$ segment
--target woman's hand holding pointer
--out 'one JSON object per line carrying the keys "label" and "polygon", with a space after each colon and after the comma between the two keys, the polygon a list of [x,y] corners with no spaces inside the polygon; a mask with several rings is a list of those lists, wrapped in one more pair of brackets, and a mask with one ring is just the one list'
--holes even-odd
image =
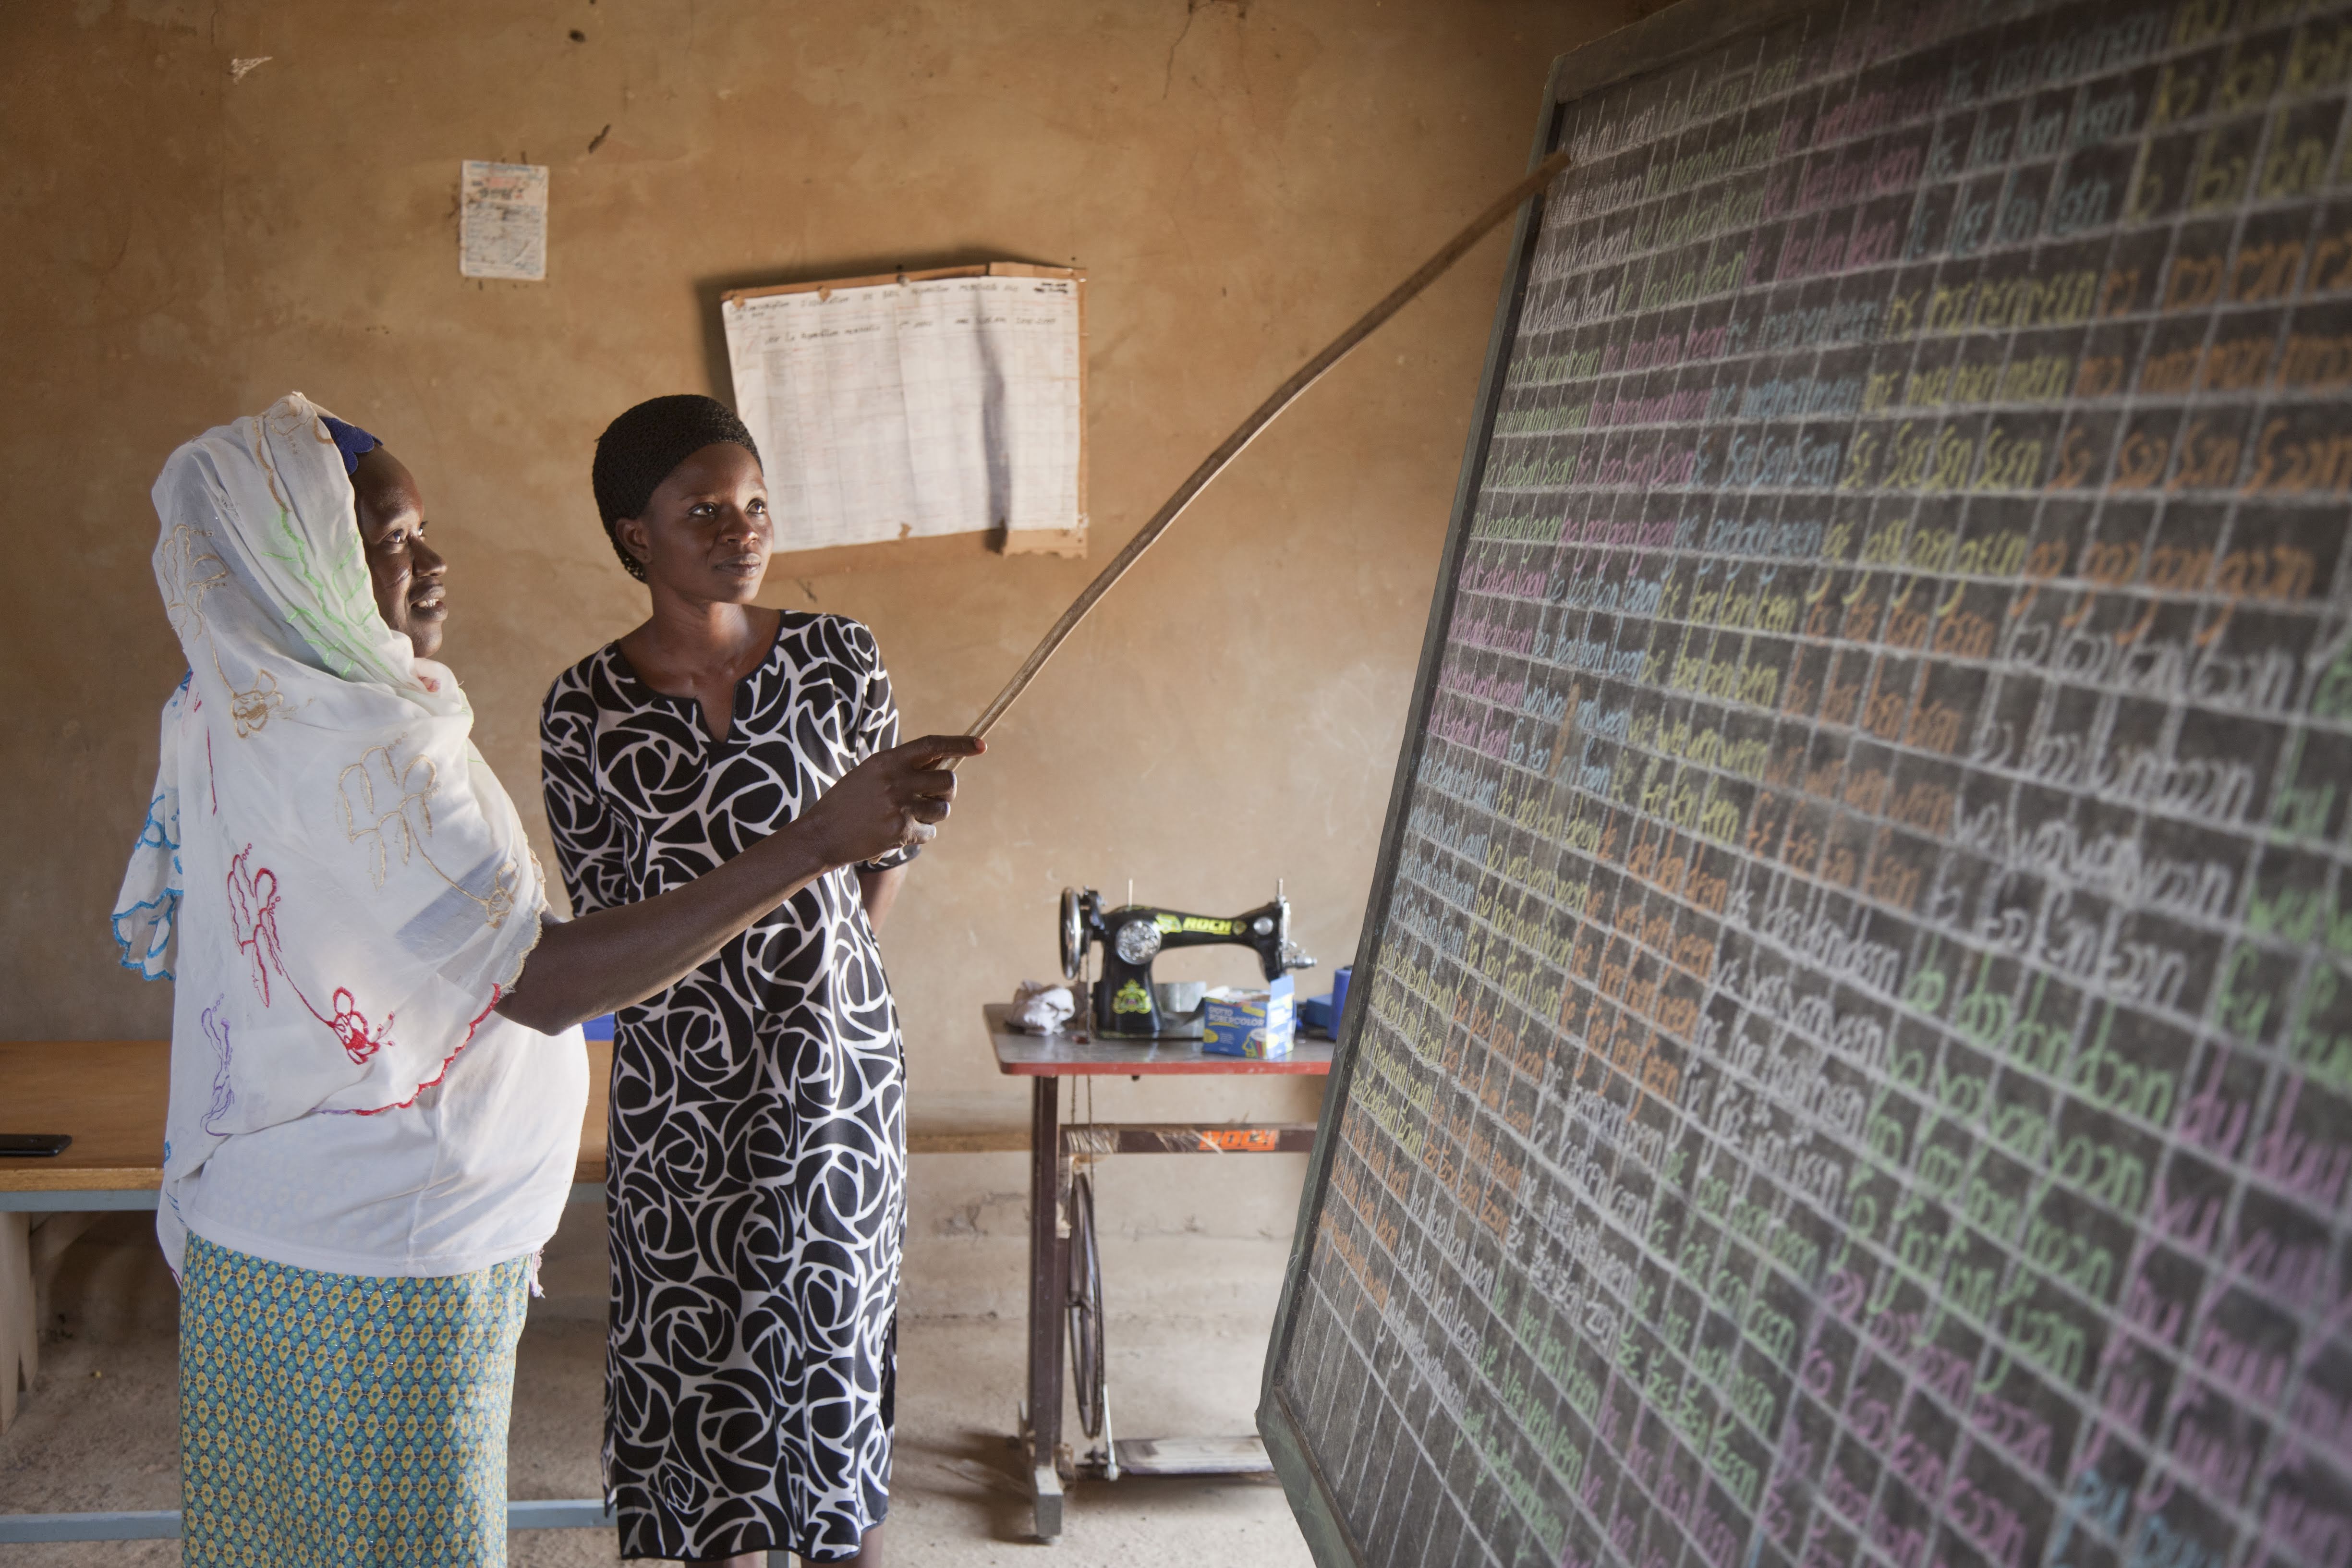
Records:
{"label": "woman's hand holding pointer", "polygon": [[819,845],[827,847],[834,865],[861,864],[898,848],[930,842],[951,810],[957,775],[940,763],[981,753],[985,743],[969,735],[930,735],[877,753],[857,766],[791,826],[815,833]]}
{"label": "woman's hand holding pointer", "polygon": [[558,923],[550,918],[514,988],[498,1002],[500,1014],[549,1034],[659,993],[706,962],[736,934],[825,873],[932,839],[951,810],[956,784],[951,763],[984,752],[984,742],[969,735],[929,735],[878,753],[852,770],[805,811],[765,839],[683,888],[637,903]]}

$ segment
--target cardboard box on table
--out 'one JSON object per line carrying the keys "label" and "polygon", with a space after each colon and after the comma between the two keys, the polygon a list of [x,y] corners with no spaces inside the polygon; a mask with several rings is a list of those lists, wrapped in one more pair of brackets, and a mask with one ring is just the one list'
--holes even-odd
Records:
{"label": "cardboard box on table", "polygon": [[1209,1054],[1255,1059],[1280,1059],[1290,1056],[1296,1034],[1295,984],[1286,973],[1266,987],[1255,989],[1220,987],[1206,992],[1202,1005],[1202,1050]]}

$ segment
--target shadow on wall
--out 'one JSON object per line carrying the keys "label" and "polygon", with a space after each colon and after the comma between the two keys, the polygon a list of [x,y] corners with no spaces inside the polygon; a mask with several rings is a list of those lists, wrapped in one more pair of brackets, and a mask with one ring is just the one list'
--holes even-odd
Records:
{"label": "shadow on wall", "polygon": [[[176,1334],[179,1290],[157,1244],[152,1213],[131,1211],[98,1215],[58,1215],[34,1232],[37,1256],[49,1266],[38,1271],[40,1318],[44,1340],[119,1345],[160,1332]],[[41,1249],[42,1231],[56,1227],[59,1243],[52,1258]]]}

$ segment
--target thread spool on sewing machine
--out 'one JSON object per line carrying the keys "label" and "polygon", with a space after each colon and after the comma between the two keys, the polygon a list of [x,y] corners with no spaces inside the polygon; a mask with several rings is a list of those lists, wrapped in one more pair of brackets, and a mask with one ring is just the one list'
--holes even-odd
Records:
{"label": "thread spool on sewing machine", "polygon": [[1223,944],[1247,946],[1257,952],[1264,978],[1270,983],[1291,971],[1313,967],[1317,961],[1302,952],[1290,936],[1290,908],[1278,882],[1276,900],[1233,917],[1209,917],[1131,903],[1106,910],[1097,890],[1067,888],[1061,894],[1059,932],[1064,976],[1075,985],[1082,979],[1087,950],[1097,943],[1102,948],[1102,974],[1092,986],[1091,1029],[1097,1037],[1148,1039],[1198,1033],[1197,1022],[1184,1029],[1152,979],[1152,963],[1160,952],[1175,948]]}

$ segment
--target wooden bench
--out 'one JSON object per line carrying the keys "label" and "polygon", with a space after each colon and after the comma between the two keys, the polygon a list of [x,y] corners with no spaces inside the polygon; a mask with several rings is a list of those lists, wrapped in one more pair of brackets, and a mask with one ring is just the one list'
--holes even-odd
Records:
{"label": "wooden bench", "polygon": [[[0,1131],[69,1133],[74,1142],[58,1157],[0,1157],[0,1432],[13,1424],[20,1388],[28,1387],[38,1367],[38,1283],[70,1243],[103,1211],[153,1208],[158,1199],[169,1070],[166,1041],[0,1042]],[[1031,1111],[1024,1095],[1011,1092],[929,1095],[909,1104],[908,1142],[910,1152],[1026,1152]],[[574,1202],[600,1198],[606,1173],[606,1112],[611,1042],[591,1040],[591,1092],[575,1173]]]}

